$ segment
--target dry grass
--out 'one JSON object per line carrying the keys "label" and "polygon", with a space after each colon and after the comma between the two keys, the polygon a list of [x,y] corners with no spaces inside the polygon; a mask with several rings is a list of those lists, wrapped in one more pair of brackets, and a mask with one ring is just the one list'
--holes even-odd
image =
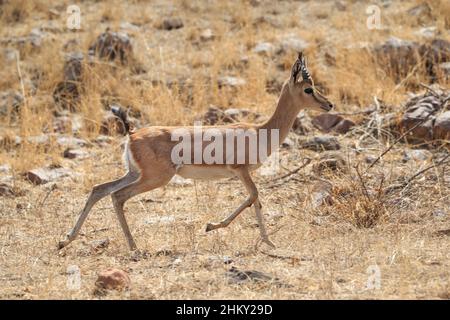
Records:
{"label": "dry grass", "polygon": [[[339,111],[349,112],[367,108],[375,96],[392,106],[398,106],[416,83],[429,81],[418,67],[411,79],[401,86],[374,61],[367,50],[351,50],[362,42],[379,43],[391,36],[422,41],[416,31],[423,26],[435,26],[441,38],[450,39],[448,34],[450,10],[448,1],[430,1],[431,16],[411,18],[405,11],[422,1],[393,2],[387,9],[381,6],[383,30],[366,29],[366,2],[347,1],[347,10],[337,11],[333,1],[272,2],[264,1],[254,7],[255,1],[175,1],[172,6],[163,1],[143,1],[119,2],[81,1],[82,31],[71,32],[64,29],[68,1],[5,1],[0,7],[0,38],[27,35],[32,29],[54,21],[63,32],[50,32],[39,49],[28,45],[18,47],[21,61],[0,59],[0,91],[24,89],[26,99],[19,116],[0,117],[0,136],[20,136],[24,141],[17,147],[11,142],[2,144],[0,163],[11,165],[15,187],[25,193],[22,197],[0,197],[0,297],[18,299],[91,298],[97,273],[104,268],[117,267],[128,270],[133,288],[121,293],[111,292],[106,298],[171,299],[211,298],[260,299],[389,298],[448,298],[450,294],[450,211],[450,177],[447,165],[426,172],[405,189],[386,192],[388,188],[421,169],[430,162],[402,161],[403,144],[396,145],[374,168],[366,172],[365,156],[381,154],[390,141],[373,137],[362,152],[353,148],[359,136],[350,134],[338,137],[349,166],[348,171],[327,173],[322,176],[333,184],[333,204],[315,207],[310,198],[310,191],[317,178],[309,165],[274,189],[267,178],[256,174],[268,227],[277,250],[254,249],[258,234],[253,211],[247,210],[226,229],[206,234],[205,223],[218,220],[239,205],[245,195],[242,186],[235,180],[200,182],[182,187],[173,184],[132,199],[127,204],[128,220],[138,246],[149,254],[138,259],[129,253],[109,199],[102,200],[93,210],[82,230],[83,234],[70,247],[58,252],[55,245],[72,225],[93,184],[117,178],[123,173],[121,158],[121,137],[116,137],[108,147],[91,146],[92,157],[84,160],[69,160],[62,157],[63,149],[52,140],[46,147],[26,142],[26,137],[53,132],[54,112],[58,110],[51,97],[54,86],[61,81],[66,41],[78,38],[78,48],[85,53],[89,45],[108,26],[117,31],[124,21],[140,25],[140,31],[128,30],[133,39],[135,58],[147,71],[137,82],[131,68],[102,65],[87,66],[83,77],[84,89],[78,112],[89,124],[78,135],[90,141],[98,135],[105,100],[131,107],[143,124],[188,125],[210,105],[244,108],[270,115],[278,94],[265,91],[266,83],[275,75],[287,76],[295,52],[259,55],[251,51],[258,42],[277,42],[288,34],[301,37],[310,44],[306,51],[312,73],[318,85],[338,107]],[[24,180],[22,174],[33,167],[58,163],[77,172],[79,176],[58,181],[54,190],[51,184],[33,186]],[[222,262],[227,255],[233,260],[232,265],[242,270],[256,270],[271,274],[290,286],[280,286],[272,282],[230,284],[226,275],[231,266]],[[289,168],[295,168],[305,156],[317,159],[318,153],[294,149],[282,151],[282,163]],[[223,74],[245,78],[247,84],[237,89],[219,88],[217,80]],[[66,268],[76,264],[81,270],[81,289],[68,290]],[[185,27],[165,32],[157,28],[163,17],[182,17]],[[368,269],[375,265],[381,269],[381,288],[367,289]],[[153,85],[151,81],[185,79],[184,83],[175,86]],[[93,249],[92,240],[111,239],[108,248]],[[204,28],[212,29],[215,38],[206,42],[199,40]],[[336,57],[333,64],[327,63],[326,52]],[[442,78],[438,83],[445,87],[449,84]],[[361,178],[353,168],[360,167]]]}

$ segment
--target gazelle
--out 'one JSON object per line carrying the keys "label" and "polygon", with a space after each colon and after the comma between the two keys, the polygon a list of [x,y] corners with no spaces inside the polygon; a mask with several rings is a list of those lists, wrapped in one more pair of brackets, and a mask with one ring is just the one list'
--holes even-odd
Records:
{"label": "gazelle", "polygon": [[[259,167],[262,161],[259,157],[256,164],[249,163],[250,149],[248,145],[244,146],[245,158],[244,162],[238,162],[233,154],[231,163],[229,157],[224,163],[196,163],[192,161],[187,164],[174,163],[172,153],[177,141],[173,141],[172,137],[176,130],[183,129],[189,131],[194,137],[194,127],[166,127],[156,126],[144,128],[130,132],[130,127],[125,111],[121,109],[112,110],[123,122],[129,137],[125,149],[124,156],[128,171],[122,178],[102,184],[94,186],[84,207],[75,225],[64,241],[59,242],[59,248],[63,248],[76,238],[93,205],[101,199],[110,194],[119,221],[131,251],[137,249],[124,215],[124,203],[132,197],[142,193],[166,185],[175,174],[185,178],[202,179],[214,179],[228,177],[237,177],[242,181],[250,196],[227,218],[217,223],[207,223],[206,231],[227,227],[245,208],[254,206],[260,233],[261,240],[270,246],[274,247],[268,236],[265,228],[257,189],[249,173]],[[279,140],[276,147],[283,142],[292,126],[297,115],[302,109],[311,109],[321,111],[330,111],[334,106],[314,88],[313,81],[308,71],[305,59],[301,52],[293,65],[289,79],[284,84],[275,111],[268,121],[261,124],[252,124],[244,123],[205,127],[225,134],[225,131],[250,130],[255,133],[260,141],[259,131],[264,130],[278,130]],[[271,145],[267,145],[267,149],[269,154],[273,151]],[[205,149],[209,143],[202,143],[201,148]],[[193,158],[193,154],[189,153],[182,156]],[[228,150],[224,150],[225,158]],[[269,137],[267,144],[271,144]]]}

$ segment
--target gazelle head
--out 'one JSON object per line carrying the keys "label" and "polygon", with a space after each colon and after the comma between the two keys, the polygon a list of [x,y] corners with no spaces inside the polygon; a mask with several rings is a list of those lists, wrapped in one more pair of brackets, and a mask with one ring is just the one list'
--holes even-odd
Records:
{"label": "gazelle head", "polygon": [[290,78],[288,82],[289,91],[295,103],[301,108],[310,109],[320,111],[330,111],[333,107],[332,103],[314,88],[313,80],[307,68],[306,60],[302,52],[300,52],[297,59],[293,65]]}

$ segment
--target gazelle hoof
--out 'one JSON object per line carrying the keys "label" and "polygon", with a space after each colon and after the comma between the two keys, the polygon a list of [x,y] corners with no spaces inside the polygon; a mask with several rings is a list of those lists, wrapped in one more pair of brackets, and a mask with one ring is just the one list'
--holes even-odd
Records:
{"label": "gazelle hoof", "polygon": [[62,249],[68,244],[67,240],[63,240],[65,241],[61,241],[59,242],[57,247],[59,251],[60,250]]}
{"label": "gazelle hoof", "polygon": [[206,226],[206,230],[204,231],[208,232],[214,230],[214,226],[210,223],[209,222]]}
{"label": "gazelle hoof", "polygon": [[267,245],[274,249],[277,247],[268,239],[262,239],[262,242],[266,243]]}

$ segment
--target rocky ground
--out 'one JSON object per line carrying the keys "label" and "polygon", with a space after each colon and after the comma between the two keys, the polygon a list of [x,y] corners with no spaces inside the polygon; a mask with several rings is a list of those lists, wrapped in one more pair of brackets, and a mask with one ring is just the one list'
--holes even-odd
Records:
{"label": "rocky ground", "polygon": [[[68,30],[67,19],[73,17],[67,1],[5,1],[0,1],[0,260],[1,298],[17,299],[76,298],[198,299],[221,298],[249,299],[450,298],[450,176],[449,169],[450,109],[449,70],[450,56],[450,7],[447,1],[265,1],[201,2],[177,1],[123,2],[82,1],[79,6],[81,16],[80,29]],[[305,50],[316,86],[338,107],[331,114],[300,113],[280,152],[280,171],[264,166],[254,176],[260,192],[268,228],[276,250],[258,244],[258,230],[253,211],[247,210],[227,228],[205,234],[205,224],[221,219],[239,205],[246,194],[238,180],[196,181],[175,178],[165,187],[134,198],[126,204],[127,218],[140,250],[130,254],[108,198],[100,202],[91,213],[78,239],[68,247],[57,251],[57,244],[72,226],[93,185],[122,176],[123,125],[109,110],[116,105],[127,109],[135,127],[151,125],[192,125],[195,119],[207,124],[263,121],[273,112],[281,87],[297,54]],[[379,9],[380,22],[375,29],[368,25],[367,18]]]}

